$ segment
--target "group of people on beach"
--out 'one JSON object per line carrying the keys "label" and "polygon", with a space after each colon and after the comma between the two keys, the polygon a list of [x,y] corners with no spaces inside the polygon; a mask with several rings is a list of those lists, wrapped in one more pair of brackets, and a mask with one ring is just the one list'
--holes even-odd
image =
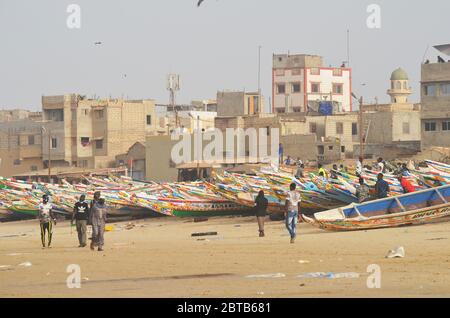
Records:
{"label": "group of people on beach", "polygon": [[[92,230],[92,235],[90,249],[94,251],[97,246],[98,251],[103,251],[104,241],[104,234],[107,217],[107,207],[103,198],[101,198],[101,193],[98,191],[94,193],[93,199],[89,204],[86,200],[86,197],[83,193],[75,204],[71,221],[71,227],[75,224],[78,236],[79,247],[83,248],[87,246],[87,226],[91,224]],[[49,201],[49,197],[46,193],[42,199],[42,203],[39,204],[39,216],[41,235],[41,240],[43,248],[51,248],[53,229],[53,225],[56,225],[56,218],[53,211],[53,206]],[[47,246],[46,243],[46,236],[47,238]]]}
{"label": "group of people on beach", "polygon": [[[288,192],[285,204],[285,224],[290,236],[290,241],[292,245],[295,241],[297,234],[297,225],[301,218],[300,213],[301,196],[300,192],[296,190],[297,186],[294,182],[290,186],[290,191]],[[264,227],[265,219],[267,215],[268,201],[263,190],[261,190],[255,200],[255,212],[259,228],[259,237],[265,237]]]}

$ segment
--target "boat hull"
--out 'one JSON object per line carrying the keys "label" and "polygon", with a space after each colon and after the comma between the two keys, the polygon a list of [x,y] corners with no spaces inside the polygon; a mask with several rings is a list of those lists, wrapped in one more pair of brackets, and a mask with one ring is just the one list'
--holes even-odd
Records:
{"label": "boat hull", "polygon": [[327,220],[318,220],[302,215],[302,218],[305,222],[324,230],[331,231],[353,231],[386,228],[395,227],[407,225],[422,224],[432,220],[450,216],[450,207],[448,204],[406,212],[363,219]]}

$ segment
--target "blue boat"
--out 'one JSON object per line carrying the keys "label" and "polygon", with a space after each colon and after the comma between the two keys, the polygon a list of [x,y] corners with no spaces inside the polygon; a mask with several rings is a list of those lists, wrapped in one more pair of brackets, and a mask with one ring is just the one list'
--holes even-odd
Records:
{"label": "blue boat", "polygon": [[437,219],[450,216],[450,185],[440,187],[429,189],[417,192],[359,204],[352,204],[348,206],[314,214],[314,217],[309,217],[302,215],[304,221],[325,230],[336,231],[349,231],[396,227],[404,225],[421,224]]}

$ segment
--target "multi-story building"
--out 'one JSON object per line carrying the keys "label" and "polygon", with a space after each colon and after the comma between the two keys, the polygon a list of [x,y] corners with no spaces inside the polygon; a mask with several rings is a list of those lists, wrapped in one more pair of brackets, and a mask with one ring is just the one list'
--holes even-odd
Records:
{"label": "multi-story building", "polygon": [[42,155],[42,129],[41,124],[27,119],[23,120],[15,121],[0,124],[0,176],[5,177],[9,177],[18,174],[30,171],[35,171],[43,168]]}
{"label": "multi-story building", "polygon": [[26,110],[20,109],[15,109],[11,110],[0,110],[0,123],[3,122],[15,121],[20,120],[28,119],[37,121],[42,119],[42,113],[40,112],[34,112]]}
{"label": "multi-story building", "polygon": [[49,156],[52,166],[73,166],[87,168],[106,168],[114,166],[116,156],[127,152],[130,147],[137,142],[145,142],[146,134],[154,132],[156,128],[155,102],[151,100],[144,100],[128,101],[119,99],[113,100],[90,100],[78,95],[73,94],[60,96],[42,96],[43,118],[45,122],[45,127],[43,141],[43,160],[48,164]]}
{"label": "multi-story building", "polygon": [[433,147],[450,147],[450,62],[444,63],[440,62],[434,63],[423,64],[421,70],[421,101],[422,111],[421,115],[422,125],[422,149]]}
{"label": "multi-story building", "polygon": [[273,55],[272,94],[272,99],[273,103],[272,110],[275,113],[307,112],[309,107],[318,108],[318,105],[324,104],[328,104],[333,107],[335,112],[343,112],[352,111],[352,72],[350,68],[342,67],[324,67],[322,57],[318,56],[298,54],[296,55],[283,54],[281,55]]}

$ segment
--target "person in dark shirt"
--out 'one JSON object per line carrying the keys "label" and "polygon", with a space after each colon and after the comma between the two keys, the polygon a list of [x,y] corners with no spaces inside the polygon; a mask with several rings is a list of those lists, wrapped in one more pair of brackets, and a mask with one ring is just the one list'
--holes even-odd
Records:
{"label": "person in dark shirt", "polygon": [[258,194],[257,198],[255,200],[255,207],[257,220],[259,228],[259,237],[263,237],[265,236],[264,227],[265,220],[267,213],[268,202],[267,198],[265,198],[264,192],[262,189]]}
{"label": "person in dark shirt", "polygon": [[88,244],[86,242],[87,224],[89,217],[89,207],[88,202],[85,200],[86,198],[84,194],[80,196],[78,203],[76,202],[72,216],[71,225],[76,221],[76,227],[78,235],[79,247],[84,247]]}
{"label": "person in dark shirt", "polygon": [[376,196],[378,199],[387,198],[390,190],[389,188],[389,184],[383,179],[384,177],[385,176],[381,173],[379,173],[377,178],[378,180],[375,186],[376,194]]}

